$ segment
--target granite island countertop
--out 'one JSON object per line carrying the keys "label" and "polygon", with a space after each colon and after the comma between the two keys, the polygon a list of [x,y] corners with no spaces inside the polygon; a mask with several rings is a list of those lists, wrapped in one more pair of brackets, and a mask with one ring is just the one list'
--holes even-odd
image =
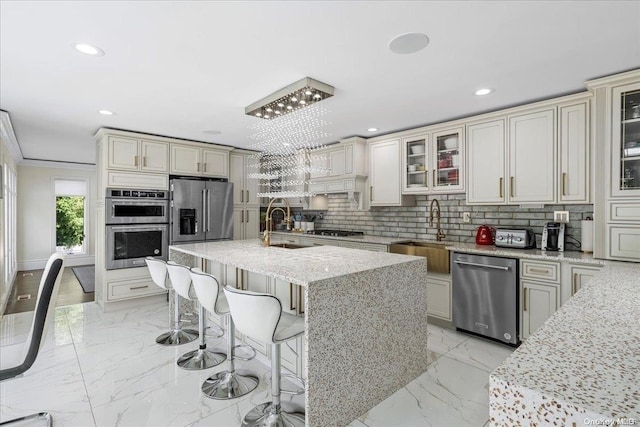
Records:
{"label": "granite island countertop", "polygon": [[[586,425],[592,420],[634,419],[636,426],[640,421],[640,264],[616,262],[606,262],[604,268],[566,303],[490,375],[490,421],[492,426],[557,425],[561,426]],[[601,423],[596,425],[615,425]]]}
{"label": "granite island countertop", "polygon": [[[245,270],[284,280],[302,286],[306,286],[313,282],[319,281],[383,267],[417,261],[424,263],[424,258],[413,256],[395,254],[384,252],[376,252],[331,246],[317,246],[292,249],[282,248],[275,246],[265,247],[259,239],[182,244],[169,246],[170,250],[175,250]],[[272,245],[278,244],[277,235],[272,234]]]}

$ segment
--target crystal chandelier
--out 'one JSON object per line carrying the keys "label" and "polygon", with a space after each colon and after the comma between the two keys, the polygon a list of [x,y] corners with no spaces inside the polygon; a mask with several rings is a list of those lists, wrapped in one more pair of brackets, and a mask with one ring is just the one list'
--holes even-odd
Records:
{"label": "crystal chandelier", "polygon": [[265,119],[253,126],[254,132],[251,138],[255,141],[250,147],[259,152],[253,156],[259,160],[255,163],[255,170],[248,173],[248,178],[259,179],[259,188],[258,197],[280,198],[309,197],[316,195],[308,190],[311,174],[322,174],[328,171],[325,155],[316,151],[326,146],[322,142],[330,135],[323,129],[328,123],[325,117],[329,111],[319,101],[333,95],[333,87],[307,77],[253,104],[245,109],[246,114]]}

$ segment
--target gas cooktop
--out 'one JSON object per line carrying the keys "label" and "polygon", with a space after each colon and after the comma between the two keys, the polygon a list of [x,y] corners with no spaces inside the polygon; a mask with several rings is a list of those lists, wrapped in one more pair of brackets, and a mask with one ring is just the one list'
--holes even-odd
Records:
{"label": "gas cooktop", "polygon": [[351,231],[344,230],[316,229],[318,230],[309,231],[308,234],[320,235],[325,236],[343,237],[354,236],[360,236],[364,234],[363,232]]}

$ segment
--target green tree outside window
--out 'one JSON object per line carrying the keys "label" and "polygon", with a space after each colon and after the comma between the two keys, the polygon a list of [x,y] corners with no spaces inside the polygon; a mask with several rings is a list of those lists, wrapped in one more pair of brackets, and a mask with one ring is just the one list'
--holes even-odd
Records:
{"label": "green tree outside window", "polygon": [[84,233],[84,197],[68,196],[58,196],[56,199],[56,245],[69,248],[82,245],[85,236]]}

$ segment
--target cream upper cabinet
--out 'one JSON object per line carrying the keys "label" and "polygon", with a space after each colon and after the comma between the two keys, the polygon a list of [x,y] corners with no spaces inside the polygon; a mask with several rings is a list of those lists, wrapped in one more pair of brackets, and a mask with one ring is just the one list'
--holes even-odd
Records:
{"label": "cream upper cabinet", "polygon": [[108,136],[108,145],[107,168],[111,169],[148,172],[168,172],[168,144],[164,142],[117,136]]}
{"label": "cream upper cabinet", "polygon": [[429,132],[408,136],[402,138],[402,157],[403,161],[402,174],[402,194],[413,194],[450,193],[464,191],[464,154],[463,127],[458,127],[449,129],[435,129]]}
{"label": "cream upper cabinet", "polygon": [[405,194],[424,194],[428,192],[429,188],[429,181],[428,177],[431,152],[428,133],[425,133],[402,138],[402,156],[403,160],[402,173],[402,192]]}
{"label": "cream upper cabinet", "polygon": [[519,115],[509,117],[509,152],[507,194],[508,201],[512,203],[554,203],[556,190],[556,162],[555,123],[554,119],[555,109]]}
{"label": "cream upper cabinet", "polygon": [[107,168],[113,169],[138,170],[138,150],[139,140],[137,139],[121,137],[108,137],[108,159]]}
{"label": "cream upper cabinet", "polygon": [[157,142],[142,139],[140,148],[141,156],[141,163],[140,167],[141,171],[158,172],[167,172],[169,168],[169,147],[167,143]]}
{"label": "cream upper cabinet", "polygon": [[640,83],[636,83],[613,88],[612,143],[612,167],[611,180],[612,196],[617,197],[633,197],[640,198]]}
{"label": "cream upper cabinet", "polygon": [[466,144],[468,176],[467,181],[467,202],[471,204],[503,204],[505,200],[504,166],[505,160],[505,143],[504,120],[499,119],[481,123],[474,124],[467,126],[467,137]]}
{"label": "cream upper cabinet", "polygon": [[171,166],[170,170],[172,174],[180,174],[196,176],[229,177],[229,172],[228,164],[229,162],[229,155],[228,151],[205,148],[189,145],[175,144],[171,144]]}
{"label": "cream upper cabinet", "polygon": [[559,180],[557,201],[567,203],[589,203],[589,197],[589,122],[589,100],[578,104],[559,106]]}
{"label": "cream upper cabinet", "polygon": [[201,149],[196,147],[175,144],[171,144],[171,173],[176,174],[200,175],[201,171],[200,159],[201,153]]}
{"label": "cream upper cabinet", "polygon": [[465,168],[464,147],[464,134],[463,127],[456,128],[437,130],[431,134],[431,153],[430,157],[431,163],[431,178],[430,191],[436,193],[450,193],[464,190],[464,172]]}
{"label": "cream upper cabinet", "polygon": [[404,203],[401,193],[401,143],[400,139],[393,139],[374,142],[369,144],[370,155],[369,182],[370,190],[369,194],[371,206],[400,206]]}

